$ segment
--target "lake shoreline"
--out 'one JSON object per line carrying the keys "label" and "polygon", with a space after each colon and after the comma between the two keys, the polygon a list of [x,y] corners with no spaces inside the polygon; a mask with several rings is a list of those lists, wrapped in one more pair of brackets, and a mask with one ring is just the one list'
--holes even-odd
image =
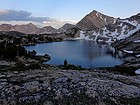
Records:
{"label": "lake shoreline", "polygon": [[[70,41],[64,41],[60,42],[50,43],[38,44],[34,46],[25,46],[25,49],[29,51],[34,50],[36,50],[37,54],[38,55],[42,55],[46,53],[50,55],[51,56],[51,60],[46,64],[51,64],[62,65],[64,60],[66,59],[68,62],[68,63],[76,65],[81,65],[81,66],[86,68],[99,67],[112,67],[116,65],[122,64],[123,62],[122,58],[119,51],[115,51],[115,49],[111,48],[110,45],[106,44],[98,44],[92,41],[78,40],[74,41],[68,40]],[[106,62],[107,61],[109,62]]]}

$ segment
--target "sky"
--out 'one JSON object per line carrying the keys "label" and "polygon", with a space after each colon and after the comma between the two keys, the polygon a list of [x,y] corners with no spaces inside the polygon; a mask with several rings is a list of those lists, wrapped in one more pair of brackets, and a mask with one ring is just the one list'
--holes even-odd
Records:
{"label": "sky", "polygon": [[26,23],[28,22],[32,22],[37,25],[40,26],[50,25],[56,28],[58,28],[62,26],[63,24],[67,23],[76,24],[76,22],[80,21],[83,17],[94,10],[96,10],[104,14],[115,17],[126,18],[138,13],[140,13],[140,8],[139,3],[140,5],[140,0],[0,0],[1,5],[0,6],[0,23],[20,24]]}

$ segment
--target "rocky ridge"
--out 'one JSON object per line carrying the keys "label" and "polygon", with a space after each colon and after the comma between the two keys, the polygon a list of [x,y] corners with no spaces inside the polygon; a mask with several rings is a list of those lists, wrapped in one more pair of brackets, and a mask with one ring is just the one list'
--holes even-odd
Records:
{"label": "rocky ridge", "polygon": [[0,75],[0,104],[3,105],[7,105],[11,104],[14,105],[18,104],[22,105],[24,104],[29,105],[27,104],[42,105],[54,105],[58,104],[63,105],[72,104],[79,105],[79,103],[86,105],[134,105],[139,105],[140,101],[139,99],[140,95],[140,81],[139,83],[140,76],[128,76],[122,75],[100,70],[95,69],[93,70],[84,70],[80,71],[76,70],[62,70],[57,67],[50,66],[41,70],[17,71],[13,71],[1,72]]}
{"label": "rocky ridge", "polygon": [[78,36],[74,36],[78,39],[80,39],[93,40],[99,42],[115,42],[117,40],[124,39],[128,37],[140,29],[140,15],[138,14],[125,19],[115,18],[108,16],[96,11],[93,11],[82,19],[81,21],[77,23],[77,26],[80,30],[79,29],[80,33]]}
{"label": "rocky ridge", "polygon": [[69,24],[67,23],[65,24],[60,28],[56,31],[60,32],[64,33],[62,32],[67,32],[67,30],[75,27],[75,25]]}
{"label": "rocky ridge", "polygon": [[20,32],[26,34],[38,34],[51,33],[55,33],[57,29],[54,28],[50,26],[42,27],[44,28],[39,28],[35,25],[31,23],[27,24],[19,25],[14,25],[14,26],[10,24],[4,24],[0,25],[0,31],[15,31]]}

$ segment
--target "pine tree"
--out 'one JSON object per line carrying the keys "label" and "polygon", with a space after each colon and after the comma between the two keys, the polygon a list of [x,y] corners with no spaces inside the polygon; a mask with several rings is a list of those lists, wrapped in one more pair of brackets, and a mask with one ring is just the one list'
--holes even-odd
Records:
{"label": "pine tree", "polygon": [[67,60],[65,58],[64,62],[64,66],[67,66]]}

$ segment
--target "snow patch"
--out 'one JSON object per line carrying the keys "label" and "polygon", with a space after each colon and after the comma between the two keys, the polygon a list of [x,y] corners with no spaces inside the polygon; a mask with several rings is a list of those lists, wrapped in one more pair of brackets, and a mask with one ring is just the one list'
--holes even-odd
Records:
{"label": "snow patch", "polygon": [[112,42],[111,38],[107,41],[104,42],[108,43],[112,43],[113,41]]}
{"label": "snow patch", "polygon": [[140,53],[139,55],[136,55],[136,57],[140,57]]}
{"label": "snow patch", "polygon": [[135,43],[140,43],[140,40],[135,40],[137,41],[132,41]]}
{"label": "snow patch", "polygon": [[123,52],[131,54],[133,53],[133,51],[123,50]]}
{"label": "snow patch", "polygon": [[124,20],[122,21],[130,24],[134,26],[137,26],[138,24],[138,22],[136,21],[132,21]]}
{"label": "snow patch", "polygon": [[115,24],[116,23],[116,19],[114,18],[113,20],[113,24]]}
{"label": "snow patch", "polygon": [[139,69],[135,71],[135,73],[140,75],[140,69]]}
{"label": "snow patch", "polygon": [[104,20],[106,24],[107,22],[106,17]]}
{"label": "snow patch", "polygon": [[99,13],[97,11],[96,16],[99,17]]}
{"label": "snow patch", "polygon": [[123,23],[120,23],[119,26],[122,27]]}
{"label": "snow patch", "polygon": [[117,36],[117,39],[121,40],[119,39],[124,39],[130,36],[136,32],[136,31],[140,30],[140,24],[138,24],[137,28],[133,30],[129,30],[129,31],[125,36],[124,34],[126,26],[125,25],[122,29],[121,36],[120,34],[118,38]]}
{"label": "snow patch", "polygon": [[77,39],[85,39],[84,31],[80,31],[80,37],[74,38]]}

